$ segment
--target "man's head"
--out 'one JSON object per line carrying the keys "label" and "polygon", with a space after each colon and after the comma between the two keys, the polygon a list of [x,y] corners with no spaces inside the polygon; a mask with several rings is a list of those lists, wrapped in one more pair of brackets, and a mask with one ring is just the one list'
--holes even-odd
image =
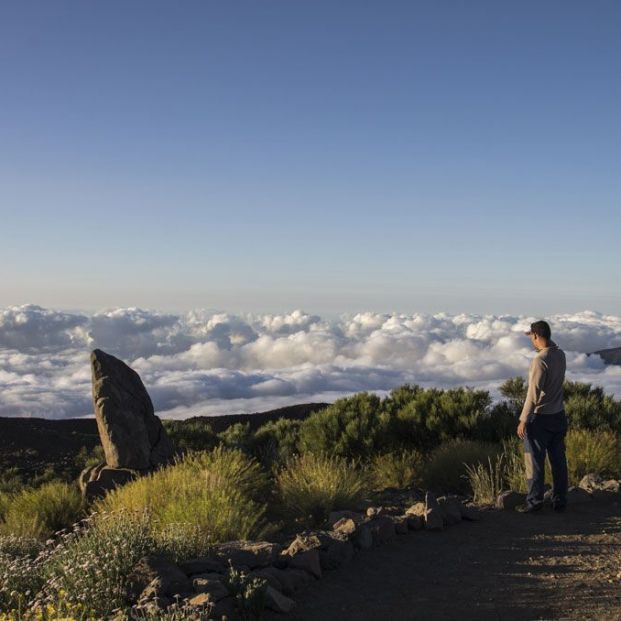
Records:
{"label": "man's head", "polygon": [[549,346],[551,335],[551,330],[549,325],[546,321],[540,320],[531,324],[529,332],[524,333],[531,337],[531,342],[536,349],[542,349]]}

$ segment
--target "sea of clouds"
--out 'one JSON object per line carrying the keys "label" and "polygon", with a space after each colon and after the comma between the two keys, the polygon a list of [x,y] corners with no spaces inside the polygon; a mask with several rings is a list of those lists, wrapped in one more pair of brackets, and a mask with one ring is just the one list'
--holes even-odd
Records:
{"label": "sea of clouds", "polygon": [[[281,315],[239,315],[199,311],[176,315],[127,307],[93,314],[65,312],[29,305],[0,309],[0,416],[78,417],[92,414],[89,351],[98,347],[124,360],[140,374],[160,416],[173,418],[261,411],[296,403],[327,401],[365,389],[382,393],[407,382],[428,386],[449,387],[465,385],[489,389],[496,397],[498,386],[507,378],[525,374],[534,352],[524,332],[537,317],[458,314],[392,314],[360,313],[331,320],[299,311]],[[588,352],[621,345],[621,317],[587,311],[548,317],[553,329],[553,339],[567,352],[568,378],[603,386],[607,391],[621,397],[621,366],[606,366],[599,356],[587,356]]]}

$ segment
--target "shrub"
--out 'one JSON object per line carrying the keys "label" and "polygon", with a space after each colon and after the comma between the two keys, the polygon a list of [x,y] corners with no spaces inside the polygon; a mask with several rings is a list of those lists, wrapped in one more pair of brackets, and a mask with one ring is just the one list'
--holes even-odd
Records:
{"label": "shrub", "polygon": [[417,451],[409,450],[398,450],[378,455],[374,457],[371,463],[371,470],[373,483],[376,489],[384,489],[389,487],[400,488],[406,488],[420,482],[422,475],[422,456]]}
{"label": "shrub", "polygon": [[182,532],[194,532],[194,542],[203,541],[205,546],[210,542],[219,542],[234,539],[249,539],[264,536],[269,529],[265,519],[268,484],[267,478],[258,463],[238,450],[232,451],[220,447],[210,452],[194,453],[174,465],[132,482],[109,493],[98,505],[98,509],[109,512],[122,509],[140,513],[148,510],[153,537],[165,547],[171,544],[171,528],[186,529]]}
{"label": "shrub", "polygon": [[619,437],[609,431],[591,431],[583,429],[571,429],[566,436],[566,450],[570,484],[577,485],[585,474],[595,473],[605,476],[620,477],[621,473],[619,454]]}
{"label": "shrub", "polygon": [[427,463],[424,468],[424,480],[425,486],[436,491],[466,494],[470,491],[467,476],[467,466],[474,466],[478,464],[487,464],[489,459],[495,459],[500,452],[500,447],[492,444],[466,440],[453,440],[445,443],[432,452]]}
{"label": "shrub", "polygon": [[515,377],[506,380],[499,388],[500,393],[508,400],[510,405],[516,414],[520,413],[527,395],[527,381],[522,377]]}
{"label": "shrub", "polygon": [[493,458],[488,458],[487,464],[479,463],[466,465],[466,471],[474,502],[481,504],[494,504],[500,492],[506,489],[506,484],[507,472],[504,452]]}
{"label": "shrub", "polygon": [[337,400],[333,405],[312,414],[302,422],[300,429],[300,452],[334,455],[349,459],[370,456],[384,444],[387,416],[380,413],[380,401],[377,396],[365,392],[346,398]]}
{"label": "shrub", "polygon": [[369,476],[356,465],[338,456],[329,456],[309,454],[304,454],[288,461],[283,469],[277,474],[276,483],[283,508],[291,517],[300,518],[318,524],[326,519],[330,511],[338,509],[351,509],[370,488]]}
{"label": "shrub", "polygon": [[259,619],[263,618],[266,601],[267,582],[264,578],[252,577],[244,572],[236,569],[231,565],[228,572],[225,577],[224,583],[230,593],[234,596],[237,608],[243,619]]}
{"label": "shrub", "polygon": [[476,435],[478,426],[489,413],[491,398],[488,392],[469,388],[458,388],[449,390],[429,389],[412,391],[410,400],[394,414],[390,422],[392,441],[393,445],[428,451],[446,440],[462,437],[472,437]]}
{"label": "shrub", "polygon": [[184,421],[170,420],[163,420],[162,422],[166,432],[170,438],[177,453],[185,453],[193,451],[202,451],[211,450],[217,446],[218,440],[210,424],[202,419],[198,418]]}
{"label": "shrub", "polygon": [[295,455],[298,451],[298,441],[301,424],[301,421],[283,418],[263,424],[255,433],[253,444],[253,450],[254,454],[265,466],[269,468],[275,465],[282,464]]}
{"label": "shrub", "polygon": [[252,454],[254,436],[250,428],[250,423],[236,423],[229,426],[217,436],[218,441],[225,447],[229,449],[238,449],[248,454]]}
{"label": "shrub", "polygon": [[43,576],[42,572],[44,563],[41,554],[44,549],[44,545],[35,539],[10,536],[0,536],[0,610],[23,609],[28,602],[39,590],[43,583]]}
{"label": "shrub", "polygon": [[485,442],[499,442],[511,437],[515,434],[518,423],[519,414],[510,403],[503,401],[494,405],[491,409],[478,419],[472,434],[472,439]]}
{"label": "shrub", "polygon": [[516,437],[507,440],[502,444],[503,450],[504,483],[505,489],[509,489],[521,493],[526,493],[527,489],[526,475],[524,455],[524,445],[522,441]]}
{"label": "shrub", "polygon": [[56,531],[68,527],[79,518],[83,507],[82,497],[77,487],[66,483],[55,482],[45,484],[37,489],[25,489],[11,498],[4,511],[3,521],[0,525],[0,531],[6,534],[11,533],[20,536],[46,538]]}
{"label": "shrub", "polygon": [[101,514],[89,524],[85,522],[76,526],[73,531],[66,535],[52,552],[45,565],[44,574],[45,582],[42,588],[42,597],[38,603],[44,606],[49,603],[53,604],[62,598],[72,605],[84,604],[100,617],[107,617],[115,609],[125,606],[125,590],[126,578],[140,558],[154,550],[154,544],[149,531],[149,516],[145,513],[136,515],[129,512],[119,512],[112,514]]}
{"label": "shrub", "polygon": [[3,469],[0,472],[0,495],[4,494],[5,495],[14,494],[20,491],[24,488],[24,485],[18,468],[14,467]]}

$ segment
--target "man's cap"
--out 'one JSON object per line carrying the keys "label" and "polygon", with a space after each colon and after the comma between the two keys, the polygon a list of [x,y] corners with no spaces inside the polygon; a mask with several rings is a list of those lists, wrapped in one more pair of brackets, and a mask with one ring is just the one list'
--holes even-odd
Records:
{"label": "man's cap", "polygon": [[546,339],[550,339],[551,333],[551,329],[548,323],[544,320],[540,320],[535,322],[531,324],[529,331],[524,334],[528,335],[535,334],[541,337]]}

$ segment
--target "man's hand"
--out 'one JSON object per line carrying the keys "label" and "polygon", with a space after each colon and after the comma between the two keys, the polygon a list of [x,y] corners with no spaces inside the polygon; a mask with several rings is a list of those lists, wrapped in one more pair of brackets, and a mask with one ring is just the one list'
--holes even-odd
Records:
{"label": "man's hand", "polygon": [[517,428],[517,435],[522,439],[524,439],[526,435],[526,423],[521,421],[520,422]]}

